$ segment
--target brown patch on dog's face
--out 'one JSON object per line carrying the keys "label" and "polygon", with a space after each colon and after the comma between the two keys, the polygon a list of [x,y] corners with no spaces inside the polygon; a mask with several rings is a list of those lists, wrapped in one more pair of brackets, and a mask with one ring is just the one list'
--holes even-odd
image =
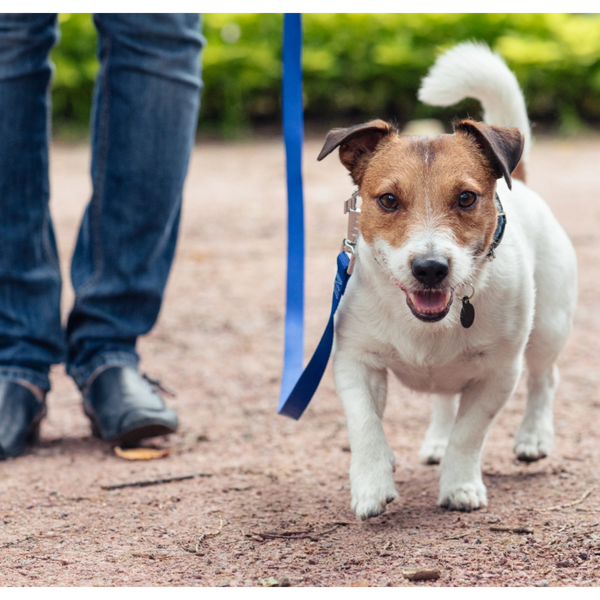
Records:
{"label": "brown patch on dog's face", "polygon": [[[496,226],[497,212],[494,201],[496,176],[479,147],[469,136],[459,133],[428,138],[397,136],[388,138],[382,142],[364,170],[360,191],[363,202],[360,220],[360,230],[366,242],[372,244],[376,238],[384,238],[392,248],[400,248],[413,233],[424,228],[444,229],[460,246],[471,248],[474,254],[481,253],[491,243]],[[380,205],[379,198],[390,193],[398,199],[398,209],[388,212]],[[462,193],[475,194],[476,199],[471,207],[460,206],[460,197]]]}
{"label": "brown patch on dog's face", "polygon": [[[369,244],[377,237],[382,238],[393,248],[399,248],[416,229],[428,227],[446,231],[462,248],[471,248],[474,254],[480,253],[491,243],[496,226],[497,210],[494,201],[495,181],[502,176],[511,188],[511,174],[519,162],[522,153],[524,138],[516,128],[499,127],[468,120],[455,122],[455,134],[430,137],[400,136],[392,126],[378,119],[361,125],[331,131],[317,160],[322,159],[339,146],[341,160],[360,189],[363,204],[360,225],[362,235]],[[389,202],[381,201],[385,196],[397,202],[396,206],[388,210]]]}

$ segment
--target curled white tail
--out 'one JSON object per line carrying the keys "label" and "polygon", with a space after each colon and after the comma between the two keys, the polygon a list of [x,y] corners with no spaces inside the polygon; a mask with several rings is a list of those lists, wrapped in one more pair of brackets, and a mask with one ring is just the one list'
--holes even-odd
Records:
{"label": "curled white tail", "polygon": [[530,126],[523,94],[515,77],[499,55],[495,54],[484,43],[465,42],[456,46],[438,58],[426,77],[422,80],[418,98],[427,104],[435,106],[451,106],[466,98],[474,98],[482,104],[485,122],[494,125],[516,127],[525,135],[525,141],[522,161],[526,161],[529,155],[531,140]]}

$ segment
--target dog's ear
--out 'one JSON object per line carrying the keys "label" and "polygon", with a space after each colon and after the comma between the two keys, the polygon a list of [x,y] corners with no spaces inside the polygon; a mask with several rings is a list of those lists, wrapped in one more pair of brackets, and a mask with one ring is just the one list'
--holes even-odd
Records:
{"label": "dog's ear", "polygon": [[342,164],[352,173],[363,156],[372,154],[378,145],[384,137],[397,131],[392,125],[381,120],[373,120],[373,121],[347,128],[334,129],[329,132],[324,145],[317,160],[321,160],[331,153],[335,148],[340,147],[339,153]]}
{"label": "dog's ear", "polygon": [[522,155],[524,143],[524,136],[517,128],[496,126],[470,120],[464,120],[454,123],[454,133],[463,133],[474,139],[488,160],[498,179],[504,177],[509,188],[512,188],[511,174],[517,166]]}

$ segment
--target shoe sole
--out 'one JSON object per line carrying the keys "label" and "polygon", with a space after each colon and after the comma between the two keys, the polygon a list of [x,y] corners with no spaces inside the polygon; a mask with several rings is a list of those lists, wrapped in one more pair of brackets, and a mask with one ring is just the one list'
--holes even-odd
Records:
{"label": "shoe sole", "polygon": [[175,433],[176,429],[167,425],[154,423],[150,423],[150,424],[139,426],[115,437],[106,439],[105,441],[115,444],[128,445],[143,439],[148,438],[172,434]]}
{"label": "shoe sole", "polygon": [[84,411],[87,417],[90,419],[93,436],[106,442],[117,445],[122,444],[130,444],[146,438],[168,435],[176,432],[176,428],[166,424],[153,421],[142,422],[131,429],[116,436],[108,437],[103,436],[94,414],[88,408],[84,403]]}

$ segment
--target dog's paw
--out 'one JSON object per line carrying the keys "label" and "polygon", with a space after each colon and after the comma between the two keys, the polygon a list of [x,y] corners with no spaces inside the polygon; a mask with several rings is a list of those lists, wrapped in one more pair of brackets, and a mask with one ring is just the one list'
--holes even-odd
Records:
{"label": "dog's paw", "polygon": [[469,483],[452,486],[447,488],[441,487],[438,505],[449,510],[458,510],[468,512],[478,509],[483,506],[488,506],[487,497],[485,485],[481,482]]}
{"label": "dog's paw", "polygon": [[393,473],[395,469],[395,459],[391,450],[388,446],[380,448],[377,459],[373,456],[363,460],[353,456],[350,471],[352,502],[351,506],[358,519],[363,520],[378,516],[384,512],[388,504],[398,497],[393,478]]}
{"label": "dog's paw", "polygon": [[520,428],[516,436],[513,450],[519,460],[525,462],[533,462],[546,457],[550,454],[553,442],[553,431],[547,428],[540,427],[532,431]]}
{"label": "dog's paw", "polygon": [[447,444],[447,440],[431,440],[425,439],[419,451],[419,459],[421,463],[432,465],[440,463],[446,450]]}
{"label": "dog's paw", "polygon": [[381,515],[385,511],[388,504],[399,496],[394,484],[393,479],[382,485],[380,485],[375,488],[352,491],[352,509],[355,513],[357,518],[362,521]]}

